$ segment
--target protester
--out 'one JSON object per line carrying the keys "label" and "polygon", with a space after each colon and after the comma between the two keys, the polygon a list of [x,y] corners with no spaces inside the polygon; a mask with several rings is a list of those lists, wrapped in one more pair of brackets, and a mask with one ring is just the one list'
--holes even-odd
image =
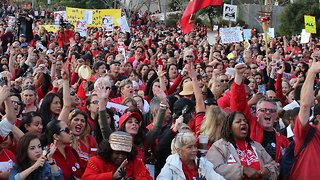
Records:
{"label": "protester", "polygon": [[133,144],[133,137],[129,134],[125,132],[118,131],[110,134],[109,140],[105,139],[100,143],[97,155],[89,159],[88,165],[82,178],[87,179],[120,179],[124,178],[143,179],[152,179],[144,165],[142,161],[136,157],[137,153]]}
{"label": "protester", "polygon": [[16,151],[16,159],[17,157],[16,163],[10,174],[9,180],[18,179],[63,179],[61,169],[57,165],[53,156],[57,147],[55,142],[50,145],[50,149],[43,151],[38,135],[34,134],[30,132],[26,134],[19,140]]}
{"label": "protester", "polygon": [[195,135],[191,132],[183,132],[177,134],[174,142],[174,146],[176,153],[168,157],[166,163],[162,169],[161,172],[157,178],[158,180],[165,179],[197,179],[201,178],[210,179],[225,179],[213,170],[213,165],[207,160],[203,157],[197,158],[197,152],[196,139]]}
{"label": "protester", "polygon": [[277,164],[260,144],[250,139],[249,122],[245,115],[240,112],[233,112],[228,116],[226,121],[224,121],[221,132],[222,139],[215,142],[208,151],[206,156],[209,161],[213,163],[215,171],[220,174],[227,179],[265,179],[263,178],[272,179],[277,179],[279,172]]}

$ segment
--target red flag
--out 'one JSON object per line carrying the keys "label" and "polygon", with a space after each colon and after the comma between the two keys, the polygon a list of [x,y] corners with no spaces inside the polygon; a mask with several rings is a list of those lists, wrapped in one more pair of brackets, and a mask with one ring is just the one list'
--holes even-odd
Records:
{"label": "red flag", "polygon": [[190,0],[185,10],[181,19],[181,26],[182,30],[185,34],[191,32],[193,29],[193,25],[190,21],[191,16],[200,10],[208,6],[221,6],[222,4],[222,0]]}

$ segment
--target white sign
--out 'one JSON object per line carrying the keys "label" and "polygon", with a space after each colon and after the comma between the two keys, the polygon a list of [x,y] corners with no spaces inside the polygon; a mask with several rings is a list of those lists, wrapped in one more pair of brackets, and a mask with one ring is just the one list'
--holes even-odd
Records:
{"label": "white sign", "polygon": [[122,17],[117,19],[117,21],[121,29],[121,30],[123,33],[130,32],[130,28],[127,21],[126,16],[122,16]]}
{"label": "white sign", "polygon": [[115,112],[114,117],[115,123],[115,127],[118,127],[118,124],[120,116],[121,116],[128,107],[123,105],[111,102],[108,102],[106,107],[110,109],[114,112]]}
{"label": "white sign", "polygon": [[223,19],[225,20],[237,22],[236,21],[237,6],[236,5],[224,4],[223,11]]}
{"label": "white sign", "polygon": [[81,20],[78,19],[76,22],[76,32],[79,32],[80,34],[80,36],[85,37],[87,36],[87,23],[85,21]]}
{"label": "white sign", "polygon": [[62,18],[65,22],[66,20],[66,11],[58,11],[54,12],[54,17],[55,25],[59,25],[60,19]]}
{"label": "white sign", "polygon": [[269,38],[275,38],[275,33],[274,28],[269,28]]}
{"label": "white sign", "polygon": [[104,31],[113,31],[114,29],[114,25],[113,16],[106,16],[102,17],[102,27]]}
{"label": "white sign", "polygon": [[84,14],[83,20],[88,24],[92,24],[92,20],[93,12],[92,10],[86,10],[85,9]]}
{"label": "white sign", "polygon": [[251,37],[251,29],[243,29],[243,32],[244,40],[249,40]]}
{"label": "white sign", "polygon": [[308,43],[309,42],[311,33],[306,32],[305,29],[302,29],[301,38],[301,42],[299,43]]}
{"label": "white sign", "polygon": [[16,18],[13,16],[8,16],[8,26],[13,28],[15,26]]}
{"label": "white sign", "polygon": [[220,28],[219,32],[220,32],[221,39],[222,43],[227,43],[242,42],[243,40],[243,38],[241,32],[240,27],[233,27],[229,28]]}

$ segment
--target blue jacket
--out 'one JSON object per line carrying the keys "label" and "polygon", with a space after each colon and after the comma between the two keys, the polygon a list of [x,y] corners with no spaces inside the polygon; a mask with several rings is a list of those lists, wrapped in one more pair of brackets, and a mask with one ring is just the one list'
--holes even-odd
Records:
{"label": "blue jacket", "polygon": [[[51,167],[47,161],[46,161],[43,166],[42,168],[41,166],[38,176],[39,178],[37,179],[42,180],[48,179],[49,180],[62,180],[64,179],[62,173],[61,169],[59,167],[58,169],[58,173],[52,173],[51,171]],[[9,180],[21,180],[19,172],[20,173],[17,166],[14,166],[10,173]]]}

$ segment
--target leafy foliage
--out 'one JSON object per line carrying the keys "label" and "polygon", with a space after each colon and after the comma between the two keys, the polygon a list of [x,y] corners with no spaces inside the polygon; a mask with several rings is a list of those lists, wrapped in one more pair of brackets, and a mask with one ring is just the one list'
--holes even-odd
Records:
{"label": "leafy foliage", "polygon": [[[320,16],[319,5],[318,1],[306,0],[300,0],[292,4],[289,4],[282,13],[280,18],[281,20],[281,24],[279,32],[282,35],[289,35],[300,34],[302,29],[304,28],[304,15],[311,15],[316,17],[317,25],[318,28],[320,24]],[[319,30],[317,30],[317,34],[319,35],[320,34]]]}

